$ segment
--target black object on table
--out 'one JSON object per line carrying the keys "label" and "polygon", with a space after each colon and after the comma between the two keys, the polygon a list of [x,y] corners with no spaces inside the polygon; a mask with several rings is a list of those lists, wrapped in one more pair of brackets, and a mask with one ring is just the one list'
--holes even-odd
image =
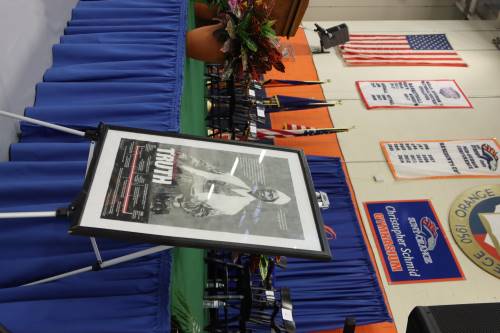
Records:
{"label": "black object on table", "polygon": [[246,332],[269,331],[279,333],[295,333],[295,325],[292,314],[293,308],[289,288],[274,289],[272,285],[272,279],[269,272],[274,271],[274,264],[269,266],[268,274],[265,278],[251,269],[254,257],[239,255],[236,259],[229,253],[210,251],[205,259],[208,266],[208,277],[204,300],[205,307],[209,309],[210,317],[210,323],[205,327],[206,331],[215,333],[222,332]]}
{"label": "black object on table", "polygon": [[355,318],[349,317],[348,316],[345,320],[344,324],[343,333],[355,333],[356,322]]}
{"label": "black object on table", "polygon": [[10,331],[5,328],[1,323],[0,325],[0,333],[11,333]]}
{"label": "black object on table", "polygon": [[409,315],[406,333],[496,333],[500,332],[500,303],[480,303],[476,304],[445,305],[435,306],[416,306]]}
{"label": "black object on table", "polygon": [[320,40],[320,51],[315,51],[312,53],[316,54],[329,53],[329,52],[324,50],[326,49],[340,45],[344,44],[349,41],[349,33],[347,24],[342,24],[326,29],[322,28],[322,27],[315,23],[316,29],[314,30],[318,33]]}

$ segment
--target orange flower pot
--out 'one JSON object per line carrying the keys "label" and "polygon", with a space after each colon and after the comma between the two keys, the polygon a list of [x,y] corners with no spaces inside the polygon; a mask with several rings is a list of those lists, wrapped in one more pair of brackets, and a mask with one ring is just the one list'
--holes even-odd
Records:
{"label": "orange flower pot", "polygon": [[214,36],[214,32],[224,26],[220,23],[217,24],[200,27],[187,32],[186,39],[186,52],[188,57],[209,63],[221,64],[225,61],[225,56],[221,49],[223,45]]}
{"label": "orange flower pot", "polygon": [[194,4],[194,8],[195,16],[200,19],[204,20],[209,21],[216,17],[217,15],[217,8],[214,6],[210,6],[204,3],[197,2]]}

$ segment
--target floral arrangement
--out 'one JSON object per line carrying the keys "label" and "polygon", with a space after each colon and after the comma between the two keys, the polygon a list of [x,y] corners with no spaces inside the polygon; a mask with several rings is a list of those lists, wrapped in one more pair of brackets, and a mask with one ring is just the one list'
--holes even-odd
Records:
{"label": "floral arrangement", "polygon": [[283,73],[285,69],[282,60],[282,55],[279,49],[279,43],[273,28],[274,21],[269,18],[274,1],[252,0],[213,0],[212,4],[218,7],[219,11],[218,19],[224,27],[215,32],[215,37],[224,44],[221,50],[225,55],[224,72],[224,77],[227,78],[233,75],[236,77],[249,77],[253,79],[259,79],[260,75],[274,68]]}

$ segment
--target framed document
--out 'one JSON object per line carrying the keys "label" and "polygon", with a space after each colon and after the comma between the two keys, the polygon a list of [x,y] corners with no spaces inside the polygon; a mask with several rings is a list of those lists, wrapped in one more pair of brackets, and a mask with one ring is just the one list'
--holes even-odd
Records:
{"label": "framed document", "polygon": [[70,233],[92,236],[114,237],[134,241],[159,243],[178,246],[227,249],[236,251],[330,260],[331,255],[323,230],[323,224],[306,159],[300,150],[248,143],[224,141],[174,134],[168,134],[135,129],[102,125],[100,129],[96,152],[89,169],[81,199],[76,206]]}

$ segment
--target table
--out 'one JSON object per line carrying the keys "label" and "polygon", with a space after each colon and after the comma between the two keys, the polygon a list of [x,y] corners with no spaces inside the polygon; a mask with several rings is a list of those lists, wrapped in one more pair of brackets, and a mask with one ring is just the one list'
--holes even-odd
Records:
{"label": "table", "polygon": [[[493,22],[481,21],[355,21],[347,23],[352,33],[446,33],[451,43],[470,66],[466,68],[417,67],[367,67],[347,68],[334,50],[329,54],[314,55],[314,60],[320,79],[333,81],[324,85],[324,93],[327,99],[343,99],[343,105],[330,109],[331,117],[337,127],[356,126],[355,130],[338,136],[365,229],[369,230],[368,221],[361,204],[366,201],[405,199],[430,199],[443,226],[466,277],[466,281],[399,285],[389,285],[384,276],[382,279],[398,331],[405,332],[407,317],[412,308],[417,305],[452,304],[500,301],[500,281],[477,267],[456,245],[448,228],[448,213],[453,200],[461,193],[474,185],[500,183],[498,179],[475,179],[395,181],[385,161],[378,141],[387,140],[484,138],[499,136],[500,110],[500,54],[490,40],[498,34]],[[475,110],[391,110],[369,111],[365,109],[353,84],[358,80],[380,80],[384,79],[455,79],[472,102]],[[309,45],[319,47],[319,41],[312,22],[305,22]],[[378,270],[383,271],[381,260],[376,250],[373,235],[367,231],[370,243],[374,251]],[[343,22],[316,22],[326,28]],[[375,183],[374,175],[383,181]]]}

